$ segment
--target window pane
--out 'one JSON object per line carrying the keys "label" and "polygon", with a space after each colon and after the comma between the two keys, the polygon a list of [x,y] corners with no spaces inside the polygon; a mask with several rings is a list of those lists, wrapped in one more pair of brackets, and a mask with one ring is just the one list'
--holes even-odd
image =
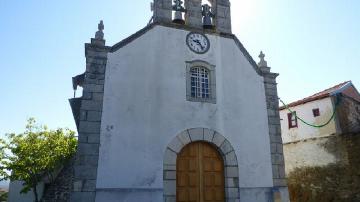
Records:
{"label": "window pane", "polygon": [[202,67],[194,67],[190,69],[191,75],[191,96],[197,98],[209,98],[210,96],[209,91],[210,93],[209,86],[209,72],[206,68]]}

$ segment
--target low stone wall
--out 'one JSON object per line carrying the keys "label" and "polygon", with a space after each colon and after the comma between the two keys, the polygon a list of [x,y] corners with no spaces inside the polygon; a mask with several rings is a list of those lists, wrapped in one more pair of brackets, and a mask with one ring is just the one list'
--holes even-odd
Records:
{"label": "low stone wall", "polygon": [[49,184],[45,187],[45,190],[44,195],[42,199],[42,202],[65,202],[70,201],[70,196],[72,189],[73,180],[74,176],[73,177],[74,167],[74,160],[72,159],[66,164],[64,166],[60,173],[58,175],[53,183]]}
{"label": "low stone wall", "polygon": [[[342,160],[327,165],[319,166],[315,166],[299,167],[295,169],[288,174],[288,183],[291,202],[301,202],[305,201],[310,202],[334,201],[338,202],[347,201],[360,201],[360,134],[352,135],[348,134],[345,135],[329,137],[323,146],[324,149],[329,152],[329,154],[338,152],[338,148],[343,148],[343,155],[338,155],[337,158]],[[313,157],[319,154],[313,153]]]}

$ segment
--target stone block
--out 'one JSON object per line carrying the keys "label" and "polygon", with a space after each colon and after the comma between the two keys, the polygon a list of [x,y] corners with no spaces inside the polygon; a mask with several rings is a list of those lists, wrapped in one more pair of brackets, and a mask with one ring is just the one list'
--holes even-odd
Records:
{"label": "stone block", "polygon": [[87,61],[88,64],[104,65],[106,65],[107,61],[103,59],[93,58],[88,58]]}
{"label": "stone block", "polygon": [[77,151],[78,155],[98,155],[99,153],[99,144],[80,143],[78,145],[78,149]]}
{"label": "stone block", "polygon": [[235,167],[226,167],[225,170],[225,174],[227,178],[238,178],[239,176],[239,170],[237,166]]}
{"label": "stone block", "polygon": [[83,184],[81,180],[75,180],[73,184],[73,191],[78,192],[82,191]]}
{"label": "stone block", "polygon": [[97,51],[91,50],[89,47],[86,51],[86,58],[90,58],[103,59],[107,59],[107,55],[108,53],[104,51]]}
{"label": "stone block", "polygon": [[212,143],[216,145],[218,147],[220,147],[223,143],[225,140],[225,138],[221,135],[217,133],[215,133],[213,138]]}
{"label": "stone block", "polygon": [[99,122],[92,122],[84,121],[80,121],[79,128],[79,132],[81,136],[81,133],[100,133],[100,129],[101,123]]}
{"label": "stone block", "polygon": [[226,188],[226,194],[227,198],[239,198],[239,189],[237,188]]}
{"label": "stone block", "polygon": [[94,84],[88,84],[84,85],[84,91],[91,92],[103,93],[104,89],[104,85]]}
{"label": "stone block", "polygon": [[271,143],[278,143],[282,144],[282,139],[280,135],[270,135],[270,139]]}
{"label": "stone block", "polygon": [[82,100],[81,107],[82,110],[101,111],[102,109],[102,101],[88,100]]}
{"label": "stone block", "polygon": [[97,166],[98,164],[98,156],[96,155],[77,155],[77,165],[82,165]]}
{"label": "stone block", "polygon": [[[104,65],[93,64],[89,63],[91,64],[88,63],[87,67],[87,71],[95,74],[104,74],[105,72],[106,66]],[[87,79],[86,82],[88,82]],[[97,81],[93,82],[96,83],[96,82]]]}
{"label": "stone block", "polygon": [[228,188],[233,188],[238,187],[239,180],[237,179],[239,178],[231,177],[226,177],[225,180],[225,187]]}
{"label": "stone block", "polygon": [[173,151],[171,151],[171,150],[167,148],[164,155],[164,164],[169,165],[176,165],[177,154]]}
{"label": "stone block", "polygon": [[284,163],[284,159],[283,155],[279,154],[271,154],[272,162],[272,164],[279,165],[283,165]]}
{"label": "stone block", "polygon": [[283,154],[283,144],[277,144],[277,148],[276,152],[279,154]]}
{"label": "stone block", "polygon": [[162,168],[166,171],[176,171],[176,164],[170,164],[172,165],[166,164],[162,166],[165,166]]}
{"label": "stone block", "polygon": [[95,191],[96,189],[96,180],[86,180],[83,186],[83,191]]}
{"label": "stone block", "polygon": [[228,153],[225,157],[225,162],[226,166],[236,166],[238,165],[237,158],[235,152],[235,151]]}
{"label": "stone block", "polygon": [[284,187],[287,186],[287,183],[285,179],[275,179],[273,180],[274,182],[274,186]]}
{"label": "stone block", "polygon": [[95,192],[72,192],[70,199],[70,202],[94,202],[95,200]]}
{"label": "stone block", "polygon": [[208,129],[204,129],[204,133],[203,131],[204,135],[204,140],[208,142],[212,142],[212,141],[215,131]]}
{"label": "stone block", "polygon": [[101,119],[102,113],[99,111],[88,111],[87,114],[87,120],[90,121],[101,121]]}
{"label": "stone block", "polygon": [[217,13],[216,11],[217,18],[225,18],[229,20],[230,20],[230,7],[228,6],[224,6],[218,5],[217,8]]}
{"label": "stone block", "polygon": [[93,179],[95,180],[97,176],[97,166],[83,165],[85,166],[77,165],[75,166],[74,167],[74,175],[75,179],[84,179],[82,178],[89,179]]}
{"label": "stone block", "polygon": [[272,165],[272,168],[273,178],[280,178],[279,173],[278,165]]}
{"label": "stone block", "polygon": [[176,180],[164,180],[164,195],[167,196],[175,196],[176,194]]}
{"label": "stone block", "polygon": [[275,143],[271,143],[271,153],[277,153],[277,144]]}
{"label": "stone block", "polygon": [[165,171],[164,174],[164,180],[176,180],[176,171]]}
{"label": "stone block", "polygon": [[101,93],[93,93],[92,96],[92,100],[97,101],[103,101],[103,95],[105,94]]}
{"label": "stone block", "polygon": [[233,149],[229,141],[227,140],[225,140],[221,146],[220,149],[224,155],[225,155],[230,152],[234,150]]}
{"label": "stone block", "polygon": [[286,175],[285,170],[285,166],[284,165],[280,165],[278,166],[279,174],[279,178],[281,179],[285,179]]}
{"label": "stone block", "polygon": [[83,99],[88,100],[92,99],[92,93],[91,92],[83,91],[82,97]]}
{"label": "stone block", "polygon": [[280,124],[280,117],[269,117],[269,124]]}
{"label": "stone block", "polygon": [[237,198],[229,198],[225,201],[228,202],[239,202],[241,201]]}
{"label": "stone block", "polygon": [[178,139],[180,138],[175,137],[169,144],[168,147],[173,151],[177,153],[179,153],[183,147],[184,146],[182,142]]}
{"label": "stone block", "polygon": [[202,141],[204,138],[203,132],[204,132],[202,128],[195,128],[193,129],[189,129],[188,132],[192,141],[192,142],[197,141]]}
{"label": "stone block", "polygon": [[186,145],[190,143],[191,141],[188,131],[186,131],[188,130],[184,131],[180,134],[177,136],[180,141],[181,141],[183,145]]}
{"label": "stone block", "polygon": [[87,139],[88,143],[93,144],[99,144],[100,142],[100,134],[88,134],[88,141]]}
{"label": "stone block", "polygon": [[88,143],[88,138],[87,134],[82,134],[78,136],[78,143]]}
{"label": "stone block", "polygon": [[174,196],[166,196],[164,199],[165,202],[176,202],[176,197]]}

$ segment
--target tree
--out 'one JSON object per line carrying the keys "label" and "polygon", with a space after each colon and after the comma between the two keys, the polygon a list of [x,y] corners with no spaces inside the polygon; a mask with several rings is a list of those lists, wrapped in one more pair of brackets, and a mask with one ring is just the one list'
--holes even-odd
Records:
{"label": "tree", "polygon": [[23,188],[20,193],[26,193],[32,190],[35,198],[35,202],[39,201],[36,187],[43,178],[47,177],[51,180],[54,180],[52,174],[57,168],[59,168],[75,154],[77,142],[74,132],[68,129],[64,129],[60,128],[56,130],[49,130],[46,126],[40,125],[36,125],[35,118],[30,118],[27,123],[25,132],[18,134],[7,134],[8,140],[0,139],[0,180],[23,181]]}

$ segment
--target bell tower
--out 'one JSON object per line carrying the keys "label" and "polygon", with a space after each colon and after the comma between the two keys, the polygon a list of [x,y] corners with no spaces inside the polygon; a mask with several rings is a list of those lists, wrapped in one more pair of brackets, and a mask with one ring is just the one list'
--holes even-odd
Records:
{"label": "bell tower", "polygon": [[[201,0],[154,0],[153,6],[154,18],[154,22],[163,23],[174,23],[183,24],[188,27],[203,29],[211,29],[217,32],[224,33],[231,33],[231,21],[230,4],[229,0],[208,0],[208,2]],[[179,14],[183,13],[184,18],[180,20],[179,17],[183,17]],[[182,21],[183,19],[183,23],[178,23]]]}

